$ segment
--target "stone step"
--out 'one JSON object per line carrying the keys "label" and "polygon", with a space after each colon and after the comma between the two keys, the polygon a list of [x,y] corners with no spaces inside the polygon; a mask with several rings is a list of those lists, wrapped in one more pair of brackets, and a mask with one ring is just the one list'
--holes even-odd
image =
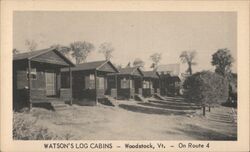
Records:
{"label": "stone step", "polygon": [[138,99],[143,102],[147,102],[149,101],[142,96],[138,94],[135,94],[135,98],[139,98]]}

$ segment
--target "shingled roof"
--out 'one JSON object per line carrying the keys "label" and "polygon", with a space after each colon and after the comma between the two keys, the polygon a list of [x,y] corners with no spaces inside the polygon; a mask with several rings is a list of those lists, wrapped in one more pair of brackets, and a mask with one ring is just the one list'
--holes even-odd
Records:
{"label": "shingled roof", "polygon": [[134,75],[137,69],[139,72],[139,74],[140,72],[142,76],[143,74],[139,67],[128,67],[120,69],[120,72],[117,74],[124,75]]}
{"label": "shingled roof", "polygon": [[[113,65],[110,61],[104,60],[100,61],[88,62],[80,64],[79,64],[72,68],[72,71],[77,71],[92,70],[97,70],[105,64],[108,63],[114,68],[114,70],[118,72],[118,70]],[[63,69],[60,70],[62,71],[68,71],[68,69],[67,68],[63,68]]]}
{"label": "shingled roof", "polygon": [[143,71],[144,77],[151,78],[159,78],[156,71]]}
{"label": "shingled roof", "polygon": [[37,57],[51,51],[57,52],[55,53],[58,55],[65,60],[68,64],[73,65],[74,65],[69,59],[64,56],[61,52],[54,48],[49,48],[45,49],[34,51],[27,52],[15,54],[13,56],[13,60],[16,61],[20,60],[31,59]]}

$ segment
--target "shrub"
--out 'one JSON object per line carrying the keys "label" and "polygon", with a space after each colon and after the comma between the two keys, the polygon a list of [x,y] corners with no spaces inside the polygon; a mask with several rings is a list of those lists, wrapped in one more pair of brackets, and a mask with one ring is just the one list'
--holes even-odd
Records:
{"label": "shrub", "polygon": [[59,137],[54,134],[48,131],[48,129],[43,127],[34,125],[35,123],[36,122],[29,120],[25,120],[27,119],[23,118],[23,114],[14,114],[13,129],[13,139],[16,140],[49,140],[56,139]]}
{"label": "shrub", "polygon": [[200,104],[204,106],[210,105],[214,105],[222,103],[227,101],[228,97],[228,80],[223,77],[215,73],[208,71],[202,71],[204,72],[199,72],[192,75],[186,78],[183,85],[185,92],[184,96],[189,100]]}

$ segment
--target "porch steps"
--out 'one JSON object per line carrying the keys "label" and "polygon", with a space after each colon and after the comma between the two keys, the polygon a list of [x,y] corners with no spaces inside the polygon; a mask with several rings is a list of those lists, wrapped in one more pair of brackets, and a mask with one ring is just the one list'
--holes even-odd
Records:
{"label": "porch steps", "polygon": [[157,93],[155,93],[154,96],[155,97],[161,100],[165,100],[165,98],[159,94]]}
{"label": "porch steps", "polygon": [[59,101],[52,101],[51,104],[55,111],[64,110],[68,109],[67,108],[67,104],[66,106],[65,102]]}
{"label": "porch steps", "polygon": [[135,99],[139,99],[138,100],[143,102],[147,102],[149,101],[142,96],[143,95],[136,94],[134,95]]}
{"label": "porch steps", "polygon": [[104,105],[113,106],[117,105],[116,104],[115,99],[113,97],[109,96],[105,96],[104,98],[98,99],[98,102]]}

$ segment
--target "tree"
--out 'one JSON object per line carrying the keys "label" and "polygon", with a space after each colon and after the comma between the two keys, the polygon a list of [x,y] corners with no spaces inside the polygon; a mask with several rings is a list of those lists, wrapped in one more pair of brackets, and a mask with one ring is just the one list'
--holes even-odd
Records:
{"label": "tree", "polygon": [[116,64],[118,65],[114,64],[115,67],[119,70],[123,69],[122,68],[122,64]]}
{"label": "tree", "polygon": [[25,45],[28,51],[33,51],[37,48],[38,44],[33,40],[28,40],[28,38],[25,42]]}
{"label": "tree", "polygon": [[161,59],[162,55],[163,54],[157,53],[155,53],[151,55],[150,58],[151,59],[153,63],[152,62],[151,68],[155,69],[155,67],[156,69]]}
{"label": "tree", "polygon": [[65,55],[67,55],[70,51],[71,50],[70,47],[61,45],[62,44],[54,44],[56,45],[52,45],[51,48],[55,48],[59,51]]}
{"label": "tree", "polygon": [[13,54],[18,54],[20,51],[14,48],[13,50]]}
{"label": "tree", "polygon": [[191,101],[192,102],[197,103],[202,106],[203,106],[203,115],[205,115],[205,107],[208,106],[217,105],[227,101],[228,97],[228,87],[229,87],[227,79],[216,73],[208,71],[204,71],[202,72],[198,72],[186,78],[184,82],[183,87],[185,90],[184,97],[185,97],[187,101]]}
{"label": "tree", "polygon": [[146,63],[139,58],[136,58],[133,63],[134,68],[135,67],[139,67],[143,68],[145,64]]}
{"label": "tree", "polygon": [[131,67],[131,63],[129,61],[126,67]]}
{"label": "tree", "polygon": [[86,59],[90,52],[94,50],[94,45],[91,43],[85,41],[81,42],[83,41],[78,41],[74,42],[70,44],[70,48],[72,52],[72,54],[71,54],[74,59],[75,57],[76,64],[79,64],[86,61]]}
{"label": "tree", "polygon": [[231,73],[231,67],[234,60],[230,53],[230,50],[229,50],[225,48],[226,49],[220,49],[212,55],[212,65],[216,67],[215,70],[215,72],[225,77],[227,76],[229,76],[227,75]]}
{"label": "tree", "polygon": [[101,44],[99,48],[99,53],[102,53],[104,56],[106,60],[110,60],[112,58],[112,54],[114,50],[114,48],[113,48],[111,43],[109,43],[105,42]]}
{"label": "tree", "polygon": [[180,56],[179,56],[182,62],[183,63],[187,63],[188,67],[187,72],[190,74],[188,75],[192,75],[192,65],[196,65],[198,63],[194,62],[193,61],[196,55],[196,51],[183,51]]}

